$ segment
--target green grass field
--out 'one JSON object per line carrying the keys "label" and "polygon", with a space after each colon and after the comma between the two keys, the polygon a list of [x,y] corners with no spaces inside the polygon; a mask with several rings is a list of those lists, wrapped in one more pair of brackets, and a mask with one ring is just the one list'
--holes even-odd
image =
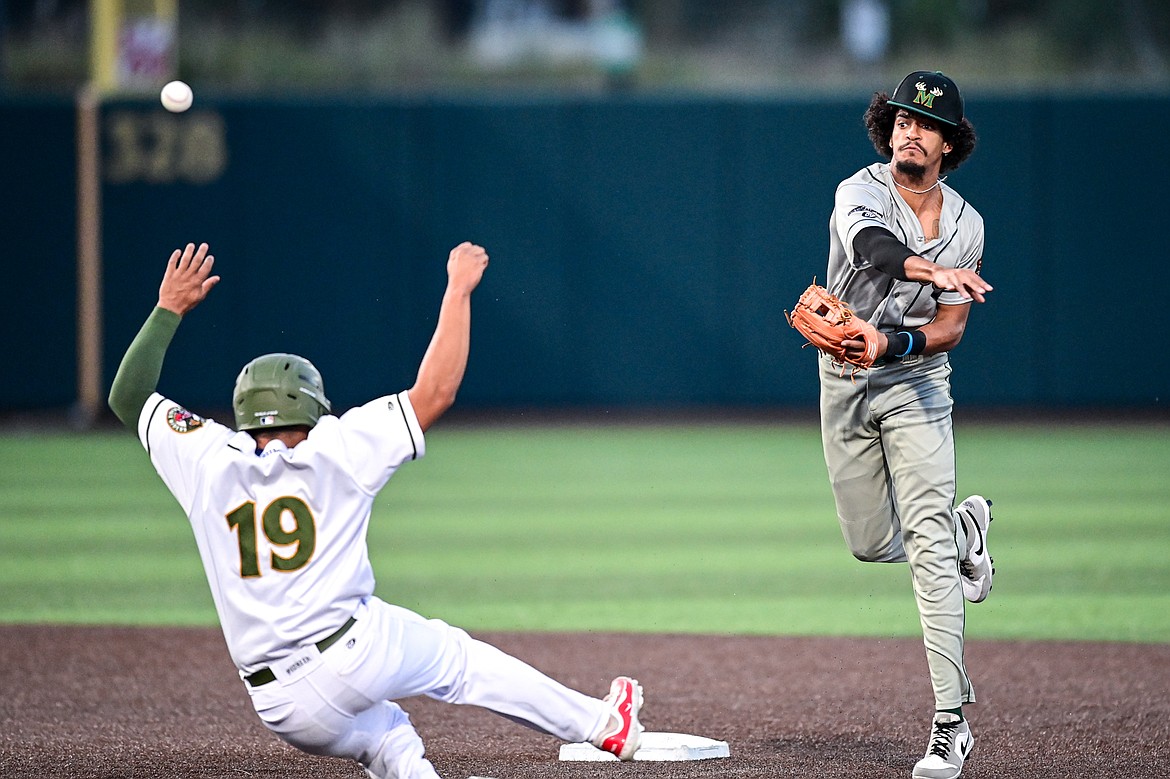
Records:
{"label": "green grass field", "polygon": [[[837,526],[815,426],[801,425],[442,427],[428,437],[428,457],[403,468],[378,499],[369,539],[381,597],[475,630],[568,630],[892,636],[920,635],[906,566],[856,563],[847,551]],[[979,491],[996,501],[990,540],[998,571],[993,597],[968,611],[968,635],[981,638],[1049,638],[1170,642],[1170,438],[1165,427],[959,426],[959,496]],[[189,526],[130,433],[0,435],[0,621],[214,625],[215,616]]]}

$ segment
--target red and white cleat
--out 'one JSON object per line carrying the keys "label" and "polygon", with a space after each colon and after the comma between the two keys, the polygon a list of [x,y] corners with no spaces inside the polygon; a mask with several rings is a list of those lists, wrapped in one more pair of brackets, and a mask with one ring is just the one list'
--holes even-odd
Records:
{"label": "red and white cleat", "polygon": [[638,718],[643,701],[643,693],[641,685],[634,679],[622,676],[613,680],[609,694],[603,699],[611,705],[610,724],[591,742],[596,748],[615,754],[622,761],[631,760],[638,748],[643,730]]}

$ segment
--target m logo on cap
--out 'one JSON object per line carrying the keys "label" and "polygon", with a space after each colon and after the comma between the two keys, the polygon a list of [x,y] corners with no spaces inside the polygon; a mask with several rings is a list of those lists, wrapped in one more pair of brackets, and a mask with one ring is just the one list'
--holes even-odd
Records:
{"label": "m logo on cap", "polygon": [[913,102],[919,104],[928,109],[933,108],[933,102],[935,98],[943,96],[943,90],[939,87],[934,87],[928,93],[927,88],[927,83],[920,81],[915,84],[918,93]]}
{"label": "m logo on cap", "polygon": [[925,114],[950,126],[957,126],[963,119],[963,100],[958,88],[951,79],[940,72],[916,71],[904,77],[888,100],[888,104]]}

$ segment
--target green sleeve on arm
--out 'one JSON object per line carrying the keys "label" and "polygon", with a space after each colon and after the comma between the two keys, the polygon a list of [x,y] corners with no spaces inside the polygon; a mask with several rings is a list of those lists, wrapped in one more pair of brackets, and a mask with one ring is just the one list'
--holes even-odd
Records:
{"label": "green sleeve on arm", "polygon": [[121,421],[132,430],[136,428],[140,412],[158,383],[166,351],[182,319],[178,314],[156,306],[128,348],[112,384],[108,401],[110,407]]}

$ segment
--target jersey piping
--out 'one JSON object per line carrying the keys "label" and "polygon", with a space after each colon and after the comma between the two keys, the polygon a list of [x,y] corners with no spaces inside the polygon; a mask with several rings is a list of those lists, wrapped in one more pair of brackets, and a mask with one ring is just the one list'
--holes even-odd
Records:
{"label": "jersey piping", "polygon": [[413,432],[409,423],[401,397],[402,393],[396,393],[394,397],[397,399],[397,406],[405,428],[410,438],[413,451],[412,460],[417,459],[417,443],[414,438]]}
{"label": "jersey piping", "polygon": [[[145,449],[149,457],[152,451],[151,440],[151,427],[148,425],[146,429],[146,434]],[[154,407],[150,413],[149,418],[153,418],[162,404],[166,402],[166,398],[160,396]]]}

